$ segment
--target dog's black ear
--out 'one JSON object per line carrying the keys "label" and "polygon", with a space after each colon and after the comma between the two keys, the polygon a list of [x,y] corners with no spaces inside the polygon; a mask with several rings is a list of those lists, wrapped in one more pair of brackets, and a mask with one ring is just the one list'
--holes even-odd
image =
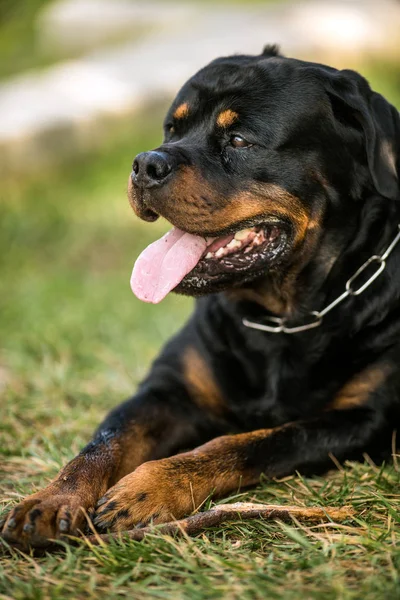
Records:
{"label": "dog's black ear", "polygon": [[400,120],[398,111],[378,93],[372,91],[367,81],[359,74],[350,70],[345,70],[330,74],[327,91],[331,98],[332,106],[335,117],[348,126],[362,130],[369,170],[375,188],[380,195],[390,199],[400,198],[399,182],[400,142]]}
{"label": "dog's black ear", "polygon": [[276,44],[267,44],[269,45],[265,45],[262,51],[261,56],[268,57],[282,57],[279,46]]}

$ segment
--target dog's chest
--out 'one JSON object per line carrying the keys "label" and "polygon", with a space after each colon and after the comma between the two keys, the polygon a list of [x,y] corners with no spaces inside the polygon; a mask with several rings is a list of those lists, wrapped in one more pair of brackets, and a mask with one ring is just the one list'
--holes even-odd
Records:
{"label": "dog's chest", "polygon": [[229,361],[223,360],[223,368],[218,369],[220,384],[231,412],[238,423],[245,428],[260,428],[273,426],[299,418],[315,403],[309,393],[310,388],[307,371],[302,363],[294,364],[281,351],[269,354],[254,352],[241,356],[231,357]]}

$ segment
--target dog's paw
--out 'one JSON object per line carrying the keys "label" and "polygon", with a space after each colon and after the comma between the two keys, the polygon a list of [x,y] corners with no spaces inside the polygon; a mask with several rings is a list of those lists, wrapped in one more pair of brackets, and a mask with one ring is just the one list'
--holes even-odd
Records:
{"label": "dog's paw", "polygon": [[67,535],[77,535],[85,527],[85,511],[89,513],[94,510],[77,495],[57,493],[51,486],[27,498],[11,510],[6,517],[0,534],[8,543],[26,547],[37,547],[42,548],[50,545],[52,541]]}
{"label": "dog's paw", "polygon": [[118,531],[127,530],[139,525],[143,526],[151,522],[156,524],[183,517],[193,511],[199,503],[199,497],[194,498],[191,482],[190,468],[186,469],[185,460],[170,458],[144,463],[133,472],[122,479],[114,486],[99,500],[94,520],[95,526],[101,531],[107,530]]}

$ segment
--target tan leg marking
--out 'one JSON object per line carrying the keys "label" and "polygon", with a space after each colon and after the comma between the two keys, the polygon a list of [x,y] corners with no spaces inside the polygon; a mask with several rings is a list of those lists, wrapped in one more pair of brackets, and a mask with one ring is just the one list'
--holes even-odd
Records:
{"label": "tan leg marking", "polygon": [[85,525],[85,512],[93,512],[97,500],[107,489],[109,484],[110,468],[115,458],[114,454],[118,451],[112,441],[109,445],[99,446],[98,453],[89,461],[83,456],[78,456],[62,469],[56,478],[44,489],[28,497],[11,510],[4,525],[2,533],[3,537],[11,543],[17,543],[23,546],[46,546],[50,540],[59,538],[66,534],[76,535]]}
{"label": "tan leg marking", "polygon": [[95,524],[101,529],[123,530],[128,529],[139,523],[159,523],[175,518],[180,518],[198,508],[210,494],[223,495],[237,490],[241,487],[257,483],[259,479],[259,472],[246,469],[241,459],[241,452],[245,452],[245,447],[253,441],[260,440],[272,434],[277,429],[260,430],[249,433],[219,437],[189,452],[179,454],[169,458],[147,462],[125,477],[106,493],[100,501],[96,513]]}
{"label": "tan leg marking", "polygon": [[144,428],[139,423],[135,423],[134,425],[119,435],[118,440],[121,449],[119,461],[114,470],[113,475],[109,482],[109,487],[143,463],[149,460],[153,457],[152,453],[157,441],[152,439]]}
{"label": "tan leg marking", "polygon": [[25,547],[32,546],[40,547],[48,545],[49,541],[59,538],[67,534],[76,535],[86,527],[85,513],[93,513],[98,499],[103,496],[108,488],[145,461],[151,458],[155,444],[137,423],[132,428],[105,444],[100,444],[92,456],[79,455],[63,468],[54,480],[44,489],[28,497],[10,511],[3,528],[2,535],[8,541]]}

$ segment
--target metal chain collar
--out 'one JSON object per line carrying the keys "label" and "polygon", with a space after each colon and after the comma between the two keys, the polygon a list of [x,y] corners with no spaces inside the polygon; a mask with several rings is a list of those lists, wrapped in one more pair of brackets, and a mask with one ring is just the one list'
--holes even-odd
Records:
{"label": "metal chain collar", "polygon": [[[266,325],[261,323],[253,322],[245,318],[242,319],[243,324],[247,327],[271,333],[283,333],[292,334],[301,332],[318,327],[322,324],[324,316],[350,296],[357,296],[363,293],[384,270],[386,267],[386,260],[400,240],[400,225],[399,223],[397,235],[386,250],[382,255],[373,255],[347,280],[344,292],[326,307],[319,311],[312,311],[309,313],[311,321],[305,324],[291,327],[287,325],[288,319],[285,317],[279,317],[267,316],[263,318],[267,321],[275,325]],[[367,281],[355,289],[354,287],[358,277],[373,263],[376,263],[376,270]]]}

